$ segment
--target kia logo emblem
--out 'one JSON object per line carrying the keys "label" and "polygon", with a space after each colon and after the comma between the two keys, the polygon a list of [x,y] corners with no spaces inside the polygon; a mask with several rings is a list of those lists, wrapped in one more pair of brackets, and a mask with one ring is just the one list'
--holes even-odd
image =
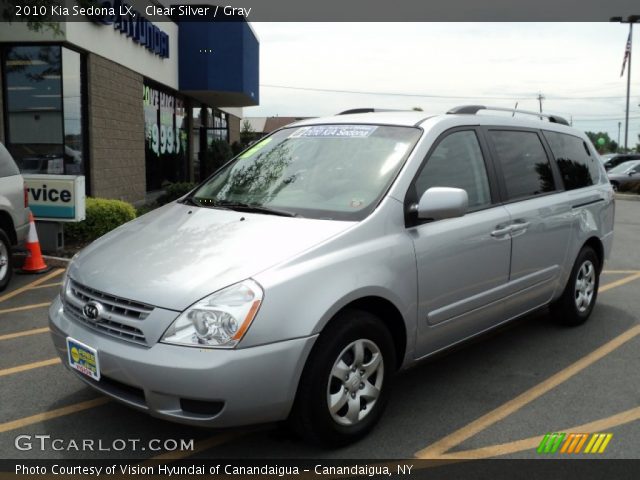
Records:
{"label": "kia logo emblem", "polygon": [[88,320],[94,322],[98,321],[102,313],[103,309],[102,305],[100,303],[93,301],[88,301],[84,306],[82,310],[84,317]]}

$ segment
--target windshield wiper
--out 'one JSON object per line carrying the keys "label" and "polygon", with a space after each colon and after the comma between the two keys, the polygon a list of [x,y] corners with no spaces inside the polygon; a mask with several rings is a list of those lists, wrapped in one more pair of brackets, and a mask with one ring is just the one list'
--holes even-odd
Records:
{"label": "windshield wiper", "polygon": [[241,202],[227,201],[216,201],[213,206],[248,212],[268,214],[289,217],[297,217],[298,214],[289,211],[272,208],[257,204],[250,204]]}

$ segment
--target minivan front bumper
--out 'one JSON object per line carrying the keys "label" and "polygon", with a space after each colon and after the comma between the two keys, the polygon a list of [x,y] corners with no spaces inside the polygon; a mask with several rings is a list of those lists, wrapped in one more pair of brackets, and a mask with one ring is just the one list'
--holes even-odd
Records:
{"label": "minivan front bumper", "polygon": [[253,347],[224,350],[180,346],[158,343],[149,348],[99,334],[66,317],[59,296],[49,308],[49,322],[53,341],[63,364],[69,367],[66,339],[68,336],[97,350],[101,375],[100,381],[95,381],[70,368],[77,377],[95,389],[119,401],[157,417],[185,424],[213,427],[227,427],[283,420],[287,417],[292,406],[303,367],[317,335]]}

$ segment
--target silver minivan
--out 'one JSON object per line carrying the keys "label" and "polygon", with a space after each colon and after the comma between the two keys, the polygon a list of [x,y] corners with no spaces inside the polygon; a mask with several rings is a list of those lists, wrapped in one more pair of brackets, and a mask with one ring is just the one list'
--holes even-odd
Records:
{"label": "silver minivan", "polygon": [[388,400],[394,373],[434,354],[534,310],[550,305],[555,320],[569,326],[585,322],[595,306],[600,272],[612,246],[615,200],[604,169],[587,137],[559,117],[533,118],[487,115],[485,107],[466,106],[435,117],[419,112],[361,112],[303,121],[274,132],[233,159],[186,196],[112,231],[80,252],[68,266],[61,293],[48,310],[52,337],[63,362],[75,375],[100,392],[154,416],[191,425],[225,427],[285,420],[305,438],[336,447],[364,436],[378,421]]}

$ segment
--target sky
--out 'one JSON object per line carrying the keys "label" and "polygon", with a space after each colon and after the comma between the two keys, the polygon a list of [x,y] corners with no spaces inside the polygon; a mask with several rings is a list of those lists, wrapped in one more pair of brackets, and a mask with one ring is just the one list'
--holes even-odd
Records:
{"label": "sky", "polygon": [[[620,138],[624,144],[626,76],[620,77],[629,25],[613,23],[255,23],[251,25],[260,40],[260,106],[244,108],[244,116],[323,116],[358,107],[374,107],[392,109],[422,108],[427,113],[443,113],[456,105],[479,104],[513,108],[518,101],[518,109],[539,111],[538,95],[543,94],[542,111],[563,116],[581,130],[607,131],[613,140],[618,140],[618,122],[622,122]],[[632,59],[629,147],[639,144],[640,119],[640,24],[634,31],[635,48]]]}

